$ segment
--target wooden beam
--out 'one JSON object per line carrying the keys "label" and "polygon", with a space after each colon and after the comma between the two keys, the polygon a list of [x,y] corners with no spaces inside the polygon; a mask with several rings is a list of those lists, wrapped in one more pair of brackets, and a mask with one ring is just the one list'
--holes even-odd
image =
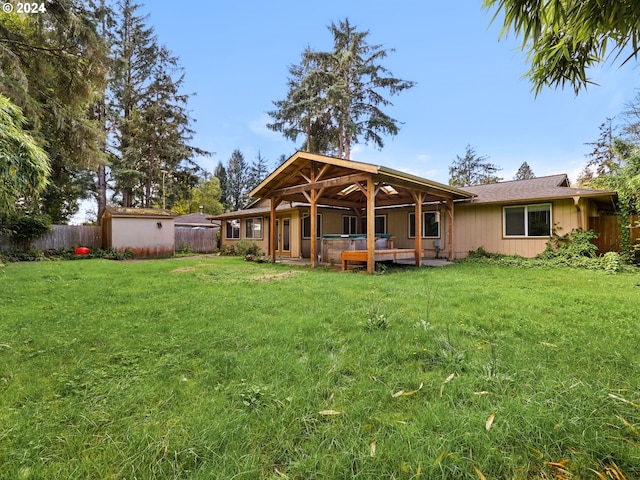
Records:
{"label": "wooden beam", "polygon": [[448,258],[450,261],[454,259],[455,256],[453,248],[454,242],[453,243],[454,229],[454,204],[453,200],[447,200],[448,221],[449,225],[448,226]]}
{"label": "wooden beam", "polygon": [[370,274],[374,273],[375,269],[375,184],[371,175],[367,179],[367,272]]}
{"label": "wooden beam", "polygon": [[[316,189],[311,189],[310,194],[310,236],[311,234],[310,243],[310,265],[312,269],[316,267],[317,259],[316,247],[317,239],[317,202]],[[310,183],[315,183],[315,165],[313,161],[311,163],[311,174]]]}
{"label": "wooden beam", "polygon": [[271,258],[271,262],[275,264],[276,258],[276,241],[277,237],[276,226],[276,210],[277,206],[281,203],[282,199],[277,197],[275,197],[270,199],[270,216],[269,239],[269,245],[268,243],[269,254]]}
{"label": "wooden beam", "polygon": [[310,191],[313,189],[317,189],[352,184],[362,180],[366,180],[368,176],[367,174],[360,173],[318,181],[313,180],[307,184],[281,188],[273,191],[271,195],[278,196],[284,196],[299,193],[306,191]]}
{"label": "wooden beam", "polygon": [[421,266],[422,252],[422,206],[426,193],[418,191],[414,191],[412,194],[414,198],[415,202],[415,266]]}
{"label": "wooden beam", "polygon": [[321,168],[316,177],[316,181],[320,181],[331,165],[329,164],[324,164]]}

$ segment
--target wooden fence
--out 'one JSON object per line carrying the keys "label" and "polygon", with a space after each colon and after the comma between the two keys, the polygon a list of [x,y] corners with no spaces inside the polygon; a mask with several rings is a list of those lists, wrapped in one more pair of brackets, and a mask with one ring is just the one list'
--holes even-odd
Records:
{"label": "wooden fence", "polygon": [[[598,248],[598,254],[602,254],[611,251],[621,252],[621,228],[618,216],[614,215],[607,216],[589,217],[589,229],[599,234],[598,238],[594,239],[593,242]],[[630,228],[632,245],[636,242],[640,241],[640,228],[637,223],[640,219],[639,215],[631,215],[628,226],[623,228]]]}
{"label": "wooden fence", "polygon": [[[52,249],[56,250],[61,248],[68,249],[83,246],[91,248],[102,248],[102,226],[53,225],[51,231],[43,237],[33,242],[33,248],[43,251]],[[211,253],[217,251],[217,245],[214,228],[198,229],[175,227],[175,251],[187,248],[198,253]],[[8,239],[0,236],[0,250],[9,250],[13,247]]]}
{"label": "wooden fence", "polygon": [[215,232],[218,229],[208,228],[195,228],[175,227],[175,250],[188,249],[198,253],[212,253],[216,251],[217,247]]}
{"label": "wooden fence", "polygon": [[[41,238],[33,242],[33,248],[44,251],[51,249],[72,248],[78,246],[85,246],[91,248],[102,247],[102,227],[96,226],[53,225],[50,232]],[[0,238],[0,249],[8,250],[12,247],[11,243],[5,238]]]}

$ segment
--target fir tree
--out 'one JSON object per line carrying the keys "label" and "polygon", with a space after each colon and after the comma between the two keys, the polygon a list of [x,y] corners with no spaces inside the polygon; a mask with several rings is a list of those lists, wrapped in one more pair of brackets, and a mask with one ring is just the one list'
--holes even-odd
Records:
{"label": "fir tree", "polygon": [[449,185],[454,186],[468,186],[500,182],[503,179],[495,175],[501,168],[493,164],[487,162],[489,157],[485,156],[478,156],[473,148],[467,144],[464,157],[456,156],[456,160],[449,168],[450,179],[449,180]]}
{"label": "fir tree", "polygon": [[367,41],[368,31],[360,32],[346,19],[337,25],[333,23],[329,28],[333,36],[334,50],[327,52],[315,52],[309,49],[303,53],[301,63],[290,67],[289,89],[286,99],[274,102],[276,110],[268,113],[275,121],[267,125],[269,129],[282,132],[286,137],[295,141],[300,134],[306,135],[306,150],[316,153],[334,154],[342,158],[350,158],[352,145],[361,141],[373,143],[378,149],[384,146],[382,135],[395,135],[399,132],[398,121],[384,113],[380,107],[388,106],[392,103],[382,95],[386,93],[394,95],[413,86],[414,82],[394,78],[387,69],[378,62],[389,54],[381,45],[370,45]]}
{"label": "fir tree", "polygon": [[526,161],[519,167],[519,168],[514,177],[514,180],[523,180],[535,178],[535,175],[533,171]]}

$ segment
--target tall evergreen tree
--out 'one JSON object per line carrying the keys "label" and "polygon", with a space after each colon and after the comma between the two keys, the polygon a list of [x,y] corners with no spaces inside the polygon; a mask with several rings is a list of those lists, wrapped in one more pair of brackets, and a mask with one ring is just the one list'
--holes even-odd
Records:
{"label": "tall evergreen tree", "polygon": [[[190,145],[194,131],[190,128],[191,120],[186,106],[189,96],[181,92],[184,78],[177,57],[173,56],[167,48],[158,44],[152,28],[146,25],[147,17],[137,14],[140,6],[128,0],[121,0],[119,4],[120,10],[120,19],[114,39],[114,53],[121,68],[117,69],[112,85],[113,97],[119,113],[115,131],[116,147],[111,169],[115,189],[122,205],[150,207],[165,205],[170,206],[184,196],[188,196],[198,182],[199,167],[194,158],[199,155],[206,156],[210,153]],[[165,182],[164,191],[160,192],[163,178]]]}
{"label": "tall evergreen tree", "polygon": [[368,31],[360,32],[346,19],[337,25],[332,23],[329,29],[333,35],[334,49],[329,52],[315,52],[309,49],[304,51],[300,65],[290,67],[289,89],[286,99],[274,102],[277,109],[268,113],[275,121],[267,125],[269,129],[282,132],[286,137],[295,141],[300,133],[306,134],[306,149],[315,153],[335,154],[342,158],[350,158],[352,145],[361,141],[370,142],[380,149],[384,144],[382,135],[396,135],[399,129],[397,120],[384,113],[380,107],[390,106],[391,102],[382,95],[386,92],[393,95],[413,86],[414,82],[394,78],[379,62],[387,56],[388,51],[380,45],[370,45],[367,41]]}
{"label": "tall evergreen tree", "polygon": [[269,172],[266,158],[261,155],[259,150],[255,159],[250,166],[249,169],[247,181],[247,192],[249,192],[261,183],[267,176]]}
{"label": "tall evergreen tree", "polygon": [[132,146],[137,127],[134,116],[138,106],[143,100],[147,92],[158,50],[157,42],[152,28],[146,25],[147,16],[138,15],[141,6],[129,0],[121,0],[118,4],[119,14],[118,23],[115,30],[113,54],[118,65],[111,87],[118,114],[116,136],[116,147],[111,169],[111,174],[115,182],[114,188],[123,206],[130,207],[134,205],[134,191],[143,183],[143,174],[139,171],[137,163],[138,159],[136,149]]}
{"label": "tall evergreen tree", "polygon": [[226,169],[222,162],[223,161],[219,161],[214,172],[214,176],[219,179],[220,189],[220,201],[225,211],[230,209],[227,174]]}
{"label": "tall evergreen tree", "polygon": [[592,142],[585,144],[592,147],[592,151],[586,155],[588,159],[587,163],[582,171],[579,175],[577,181],[579,185],[584,186],[590,185],[594,178],[600,176],[612,173],[619,169],[621,160],[615,147],[616,134],[611,118],[607,118],[605,122],[599,126],[600,133],[596,142]]}
{"label": "tall evergreen tree", "polygon": [[241,209],[245,206],[247,199],[248,166],[241,151],[237,149],[233,151],[226,168],[227,182],[227,199],[229,203],[229,207],[233,210],[237,210]]}
{"label": "tall evergreen tree", "polygon": [[450,179],[449,180],[449,185],[454,186],[466,186],[486,184],[499,182],[503,179],[495,175],[501,168],[493,164],[487,162],[489,157],[485,156],[479,156],[471,146],[467,145],[464,157],[456,156],[456,160],[449,168]]}
{"label": "tall evergreen tree", "polygon": [[535,178],[535,175],[533,171],[526,161],[519,167],[519,168],[514,177],[514,180],[523,180]]}

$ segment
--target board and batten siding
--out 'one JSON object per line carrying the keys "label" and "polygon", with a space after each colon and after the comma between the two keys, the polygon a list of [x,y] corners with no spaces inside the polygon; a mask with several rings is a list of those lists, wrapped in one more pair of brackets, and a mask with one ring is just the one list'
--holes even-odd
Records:
{"label": "board and batten siding", "polygon": [[[488,252],[527,257],[533,257],[545,250],[548,239],[547,237],[532,238],[507,238],[503,236],[503,205],[457,205],[455,212],[454,247],[456,258],[465,258],[470,251],[474,251],[481,247]],[[564,199],[551,202],[541,202],[521,203],[525,205],[548,203],[552,203],[552,221],[561,236],[575,229],[581,228],[579,213],[572,199]]]}

